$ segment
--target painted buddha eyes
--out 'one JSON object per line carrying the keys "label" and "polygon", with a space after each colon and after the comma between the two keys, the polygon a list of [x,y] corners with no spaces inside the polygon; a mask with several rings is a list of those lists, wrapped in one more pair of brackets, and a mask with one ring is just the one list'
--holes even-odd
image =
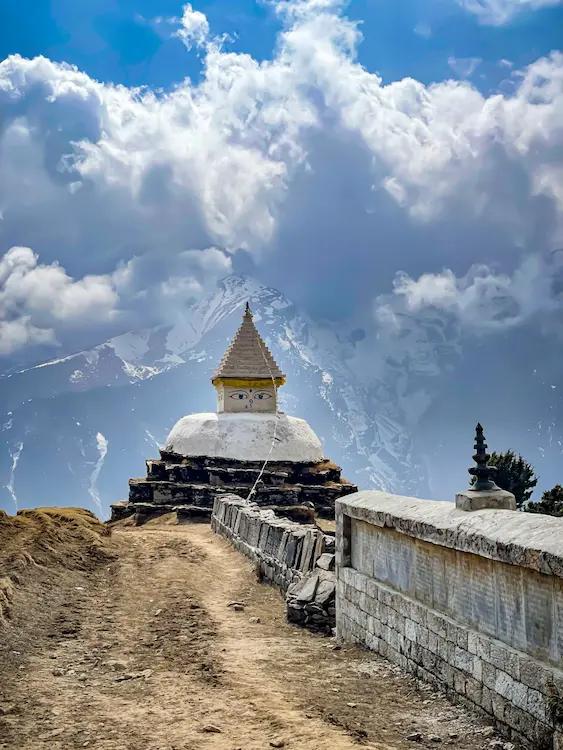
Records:
{"label": "painted buddha eyes", "polygon": [[[230,398],[237,400],[247,400],[250,398],[250,394],[245,391],[236,391],[230,394]],[[253,398],[259,400],[266,400],[272,398],[272,394],[266,391],[259,391],[251,395]]]}

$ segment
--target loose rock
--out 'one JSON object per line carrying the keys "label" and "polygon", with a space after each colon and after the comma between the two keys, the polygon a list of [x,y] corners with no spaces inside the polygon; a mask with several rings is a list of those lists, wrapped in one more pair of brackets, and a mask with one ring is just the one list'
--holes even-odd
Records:
{"label": "loose rock", "polygon": [[205,733],[222,733],[222,729],[219,727],[215,725],[210,724],[208,725],[203,726],[201,731]]}

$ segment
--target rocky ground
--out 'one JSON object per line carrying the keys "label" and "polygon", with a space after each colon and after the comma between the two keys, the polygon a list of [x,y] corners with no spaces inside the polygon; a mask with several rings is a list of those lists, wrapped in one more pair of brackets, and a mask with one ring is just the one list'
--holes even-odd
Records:
{"label": "rocky ground", "polygon": [[0,620],[0,749],[5,750],[71,750],[90,747],[101,750],[260,750],[274,747],[301,750],[348,750],[360,746],[382,750],[446,746],[462,750],[486,750],[505,747],[485,724],[377,657],[354,647],[339,648],[334,642],[285,623],[283,601],[274,589],[258,583],[251,565],[224,540],[214,535],[206,524],[115,529],[109,541],[99,529],[84,537],[84,554],[77,557],[58,551],[61,540],[54,536],[34,561],[37,537],[26,533],[27,558],[16,555],[18,529],[9,531],[3,536],[0,522],[0,573],[4,583],[4,613]]}

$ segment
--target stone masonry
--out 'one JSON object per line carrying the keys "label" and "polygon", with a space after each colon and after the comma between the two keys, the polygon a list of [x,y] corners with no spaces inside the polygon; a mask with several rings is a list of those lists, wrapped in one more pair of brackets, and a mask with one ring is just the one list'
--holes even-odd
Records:
{"label": "stone masonry", "polygon": [[[139,521],[176,510],[180,517],[193,520],[209,520],[216,496],[227,493],[247,497],[263,465],[262,461],[244,461],[215,457],[185,457],[161,451],[161,460],[147,460],[147,478],[129,480],[129,502],[112,504],[112,521],[135,514]],[[318,515],[333,518],[335,499],[345,494],[357,491],[357,487],[341,477],[341,469],[329,460],[318,462],[269,462],[253,495],[253,501],[263,507],[275,509],[283,513],[306,503],[312,503]]]}
{"label": "stone masonry", "polygon": [[364,645],[490,718],[510,737],[534,748],[563,750],[563,520],[502,510],[483,510],[467,514],[450,504],[399,497],[377,492],[361,492],[337,502],[337,633],[342,639]]}
{"label": "stone masonry", "polygon": [[300,524],[288,519],[277,517],[273,510],[265,510],[234,495],[216,497],[211,520],[212,529],[226,538],[239,550],[255,563],[260,577],[287,592],[287,612],[288,620],[313,630],[330,633],[335,623],[335,596],[336,582],[334,570],[334,537],[325,534],[313,524]]}

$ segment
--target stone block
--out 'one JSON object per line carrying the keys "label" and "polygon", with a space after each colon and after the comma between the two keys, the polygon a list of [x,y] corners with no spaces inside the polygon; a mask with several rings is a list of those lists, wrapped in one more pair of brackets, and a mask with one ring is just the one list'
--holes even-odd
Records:
{"label": "stone block", "polygon": [[376,581],[372,579],[368,578],[366,584],[366,592],[367,596],[374,600],[378,600],[378,590],[379,588]]}
{"label": "stone block", "polygon": [[367,613],[360,609],[357,609],[357,613],[358,623],[362,629],[367,630],[368,618],[368,617]]}
{"label": "stone block", "polygon": [[547,690],[548,673],[537,660],[525,655],[519,655],[519,677],[521,682],[528,686],[528,687],[546,694]]}
{"label": "stone block", "polygon": [[[502,720],[506,724],[519,733],[527,737],[531,737],[535,734],[537,726],[537,722],[531,715],[509,703],[505,703]],[[495,699],[493,697],[493,705]]]}
{"label": "stone block", "polygon": [[429,634],[430,634],[428,630],[425,626],[419,625],[418,630],[418,643],[423,647],[427,648],[429,641]]}
{"label": "stone block", "polygon": [[511,701],[513,693],[515,682],[511,676],[502,671],[497,670],[496,675],[494,690],[509,701]]}
{"label": "stone block", "polygon": [[310,532],[307,532],[304,537],[301,558],[299,564],[299,568],[302,572],[306,572],[312,568],[313,553],[316,542],[316,538],[314,534]]}
{"label": "stone block", "polygon": [[353,585],[354,581],[354,572],[355,572],[352,568],[348,567],[340,567],[339,570],[339,577],[349,586]]}
{"label": "stone block", "polygon": [[405,634],[406,638],[413,642],[417,642],[417,627],[416,623],[412,620],[406,618],[405,625]]}
{"label": "stone block", "polygon": [[483,687],[482,683],[478,680],[467,676],[465,683],[465,694],[467,698],[473,702],[476,706],[481,706],[482,702],[482,697]]}
{"label": "stone block", "polygon": [[493,716],[498,720],[502,722],[504,721],[506,708],[509,706],[509,702],[503,697],[493,690],[491,693],[492,711]]}
{"label": "stone block", "polygon": [[516,501],[513,494],[504,490],[488,491],[478,491],[469,489],[455,495],[455,505],[458,510],[469,511],[477,511],[485,509],[499,509],[516,510]]}
{"label": "stone block", "polygon": [[379,599],[385,606],[390,607],[392,606],[393,598],[391,593],[387,588],[380,587],[379,592]]}
{"label": "stone block", "polygon": [[327,571],[331,571],[334,570],[335,564],[335,555],[328,553],[323,553],[317,558],[316,563],[316,567],[320,568]]}
{"label": "stone block", "polygon": [[[520,682],[514,681],[512,690],[511,699],[512,704],[524,711],[528,711],[528,697],[529,689]],[[539,718],[545,718],[545,713],[543,713]]]}
{"label": "stone block", "polygon": [[427,617],[427,623],[428,629],[443,638],[447,638],[447,628],[446,621],[436,613],[428,610]]}
{"label": "stone block", "polygon": [[362,593],[366,594],[367,590],[367,580],[368,580],[366,576],[356,571],[356,588]]}
{"label": "stone block", "polygon": [[374,599],[367,594],[366,595],[367,612],[375,618],[379,619],[380,615],[381,605],[378,599]]}
{"label": "stone block", "polygon": [[324,579],[320,579],[315,593],[315,602],[323,606],[327,605],[330,600],[334,598],[335,592],[335,578],[326,578]]}
{"label": "stone block", "polygon": [[448,659],[449,650],[448,645],[448,641],[442,638],[438,637],[438,652],[437,650],[438,655],[442,660],[447,661]]}
{"label": "stone block", "polygon": [[454,657],[454,666],[458,669],[465,671],[469,674],[473,673],[474,656],[468,652],[464,650],[458,646],[455,646]]}
{"label": "stone block", "polygon": [[493,714],[492,701],[492,691],[484,685],[482,687],[482,691],[481,708],[489,714]]}
{"label": "stone block", "polygon": [[495,667],[490,663],[484,662],[482,666],[482,678],[483,684],[487,687],[492,691],[494,691],[496,682],[497,671]]}
{"label": "stone block", "polygon": [[453,671],[454,683],[453,685],[455,692],[461,695],[465,695],[466,687],[467,675],[463,672],[454,667]]}
{"label": "stone block", "polygon": [[540,692],[536,690],[528,688],[526,692],[524,705],[516,704],[521,708],[527,711],[540,721],[545,722],[549,720],[549,712],[545,696]]}
{"label": "stone block", "polygon": [[519,669],[520,665],[517,652],[509,648],[504,646],[497,641],[491,641],[489,659],[490,663],[494,665],[498,669],[508,674],[514,679],[519,680]]}
{"label": "stone block", "polygon": [[477,680],[481,683],[482,681],[483,663],[481,659],[473,654],[473,661],[472,674],[473,678]]}
{"label": "stone block", "polygon": [[468,633],[467,629],[462,626],[456,628],[456,640],[457,646],[466,651],[468,651]]}
{"label": "stone block", "polygon": [[434,672],[437,664],[438,658],[436,654],[426,649],[421,649],[422,663],[423,667],[430,672]]}
{"label": "stone block", "polygon": [[486,636],[484,636],[474,631],[468,631],[467,650],[482,659],[489,660],[490,656],[490,639]]}

